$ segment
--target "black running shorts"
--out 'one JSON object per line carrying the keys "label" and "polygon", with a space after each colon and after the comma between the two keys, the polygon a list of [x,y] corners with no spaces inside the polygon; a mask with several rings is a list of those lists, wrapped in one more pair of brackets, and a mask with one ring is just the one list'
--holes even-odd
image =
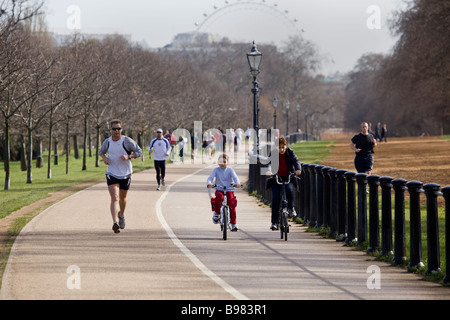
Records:
{"label": "black running shorts", "polygon": [[119,188],[122,190],[129,190],[131,182],[131,177],[130,177],[126,179],[118,179],[112,176],[108,175],[106,175],[107,183],[108,187],[110,185],[119,184]]}

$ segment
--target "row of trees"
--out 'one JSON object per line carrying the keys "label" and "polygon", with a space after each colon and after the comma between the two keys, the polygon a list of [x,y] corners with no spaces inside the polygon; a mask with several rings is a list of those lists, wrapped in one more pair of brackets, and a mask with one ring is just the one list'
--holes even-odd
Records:
{"label": "row of trees", "polygon": [[[122,118],[127,135],[135,136],[141,145],[148,141],[157,127],[172,130],[178,128],[193,130],[194,121],[202,121],[204,131],[210,128],[246,128],[252,124],[252,107],[251,80],[246,59],[251,44],[232,43],[226,39],[216,42],[208,42],[202,37],[184,47],[149,51],[138,46],[117,35],[98,40],[75,35],[68,37],[65,43],[57,45],[45,29],[42,11],[42,3],[29,0],[4,0],[0,8],[0,132],[3,142],[0,154],[5,164],[5,189],[10,189],[10,159],[17,159],[21,146],[26,145],[27,165],[27,182],[32,183],[32,171],[33,140],[38,142],[38,160],[44,143],[48,151],[48,178],[51,178],[52,147],[59,141],[63,141],[68,156],[71,137],[82,136],[83,158],[83,169],[87,169],[88,137],[95,137],[94,144],[97,148],[95,165],[99,165],[98,148],[102,139],[109,134],[108,125],[111,118]],[[320,76],[315,76],[320,65],[320,55],[312,44],[299,37],[293,37],[281,48],[271,45],[257,45],[264,57],[258,78],[262,91],[259,101],[259,120],[261,128],[271,128],[274,124],[273,98],[278,97],[277,126],[284,135],[284,125],[294,131],[299,128],[317,129],[335,127],[357,128],[362,120],[388,122],[395,135],[413,135],[424,132],[434,134],[447,133],[450,114],[448,85],[450,70],[448,31],[450,27],[450,5],[448,1],[430,0],[414,0],[408,9],[398,13],[392,24],[392,31],[400,38],[391,55],[367,54],[362,56],[348,77],[345,94],[342,89],[344,83],[324,82]],[[66,169],[70,159],[66,156]],[[290,101],[290,111],[285,108]]]}
{"label": "row of trees", "polygon": [[450,2],[438,0],[413,0],[405,11],[398,12],[391,23],[391,29],[393,34],[400,37],[391,55],[368,54],[361,57],[356,67],[349,75],[350,83],[347,88],[348,105],[345,115],[347,127],[355,127],[363,119],[368,119],[375,122],[388,122],[392,132],[397,135],[410,136],[426,133],[437,135],[450,133],[450,43],[449,39],[450,21]]}
{"label": "row of trees", "polygon": [[[109,134],[109,121],[113,118],[122,118],[126,134],[137,138],[141,145],[151,137],[156,128],[161,127],[171,130],[178,128],[193,130],[194,121],[202,121],[204,130],[211,128],[245,128],[252,124],[252,111],[251,80],[246,59],[246,52],[250,50],[250,44],[234,44],[225,39],[214,43],[198,41],[178,50],[161,50],[157,52],[146,50],[118,35],[106,37],[101,41],[74,34],[64,44],[56,44],[51,35],[46,32],[41,9],[43,4],[25,0],[4,0],[0,20],[0,131],[4,144],[2,155],[5,166],[5,189],[10,189],[10,160],[17,157],[22,145],[26,145],[27,151],[21,154],[27,157],[27,183],[32,183],[32,156],[35,149],[32,142],[37,141],[38,150],[37,155],[40,160],[44,143],[48,152],[48,178],[51,178],[52,151],[57,142],[64,141],[66,155],[66,173],[68,169],[71,136],[82,136],[81,145],[83,149],[83,170],[87,169],[88,137],[95,136],[96,156],[95,164],[99,165],[98,149],[103,138]],[[275,95],[283,103],[290,101],[294,111],[297,104],[301,105],[301,123],[312,119],[322,126],[340,126],[339,117],[331,117],[329,113],[343,107],[342,93],[311,76],[319,64],[318,55],[313,46],[296,36],[282,50],[272,45],[258,46],[264,54],[263,70],[259,78],[263,91],[260,101],[260,128],[269,128],[273,126],[273,115],[272,100]],[[287,110],[281,107],[278,111],[279,124],[290,120],[290,128],[296,128],[296,117],[287,118]]]}

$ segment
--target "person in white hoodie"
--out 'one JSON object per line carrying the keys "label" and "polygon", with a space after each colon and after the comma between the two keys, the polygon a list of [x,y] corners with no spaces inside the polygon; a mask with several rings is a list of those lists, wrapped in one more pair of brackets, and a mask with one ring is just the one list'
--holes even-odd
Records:
{"label": "person in white hoodie", "polygon": [[157,129],[156,132],[157,137],[152,140],[148,149],[150,157],[153,151],[154,155],[154,167],[155,165],[157,183],[158,185],[156,190],[161,190],[161,183],[164,187],[165,183],[165,176],[166,168],[165,161],[170,157],[171,147],[169,141],[163,137],[163,129]]}
{"label": "person in white hoodie", "polygon": [[[217,224],[219,222],[221,205],[224,197],[224,189],[219,186],[225,186],[226,188],[227,201],[230,209],[230,215],[231,231],[235,232],[239,230],[236,219],[236,214],[237,200],[234,193],[235,189],[241,187],[240,181],[234,170],[228,166],[228,157],[225,153],[219,156],[218,161],[219,167],[214,168],[207,180],[207,187],[211,189],[214,181],[217,186],[215,194],[213,223]],[[234,183],[235,187],[230,186]]]}

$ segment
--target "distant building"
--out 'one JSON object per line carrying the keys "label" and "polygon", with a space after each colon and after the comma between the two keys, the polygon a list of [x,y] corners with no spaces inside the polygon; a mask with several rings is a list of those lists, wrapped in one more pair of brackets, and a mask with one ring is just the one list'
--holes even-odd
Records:
{"label": "distant building", "polygon": [[176,35],[173,39],[172,43],[165,46],[164,49],[169,49],[179,50],[184,48],[189,47],[196,43],[210,43],[216,40],[214,36],[210,34],[206,33],[196,32],[191,32],[187,33],[180,33]]}
{"label": "distant building", "polygon": [[[58,45],[59,46],[69,41],[74,37],[75,33],[71,34],[64,34],[50,33],[57,46]],[[77,33],[76,35],[84,39],[93,39],[97,40],[102,41],[107,38],[110,37],[119,35],[119,34],[94,34],[81,33]],[[124,37],[127,41],[131,42],[132,38],[131,34],[126,35],[122,34],[121,33],[120,36]]]}

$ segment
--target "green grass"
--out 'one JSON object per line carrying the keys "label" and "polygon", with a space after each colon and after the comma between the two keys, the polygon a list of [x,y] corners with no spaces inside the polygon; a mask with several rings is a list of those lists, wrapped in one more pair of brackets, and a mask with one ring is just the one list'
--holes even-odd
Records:
{"label": "green grass", "polygon": [[450,140],[450,135],[445,135],[441,136],[442,139],[448,141]]}
{"label": "green grass", "polygon": [[301,162],[305,163],[314,164],[318,164],[324,159],[329,156],[334,147],[334,141],[328,140],[321,141],[313,141],[299,142],[290,146],[295,152]]}
{"label": "green grass", "polygon": [[[41,168],[36,168],[36,161],[33,161],[32,176],[32,184],[26,184],[26,171],[22,172],[20,168],[20,162],[11,162],[11,178],[10,189],[5,191],[4,188],[5,175],[3,162],[0,163],[0,179],[1,183],[0,200],[0,219],[3,218],[25,206],[47,197],[52,193],[62,190],[69,187],[89,182],[105,179],[106,164],[105,166],[101,160],[99,167],[95,167],[95,157],[87,157],[87,170],[82,171],[82,159],[76,159],[71,155],[69,162],[69,172],[66,176],[66,171],[65,156],[59,156],[59,165],[55,166],[52,161],[52,179],[47,179],[47,163]],[[153,162],[147,158],[144,162],[137,160],[133,160],[134,173],[153,167]],[[48,155],[44,155],[45,163]]]}

